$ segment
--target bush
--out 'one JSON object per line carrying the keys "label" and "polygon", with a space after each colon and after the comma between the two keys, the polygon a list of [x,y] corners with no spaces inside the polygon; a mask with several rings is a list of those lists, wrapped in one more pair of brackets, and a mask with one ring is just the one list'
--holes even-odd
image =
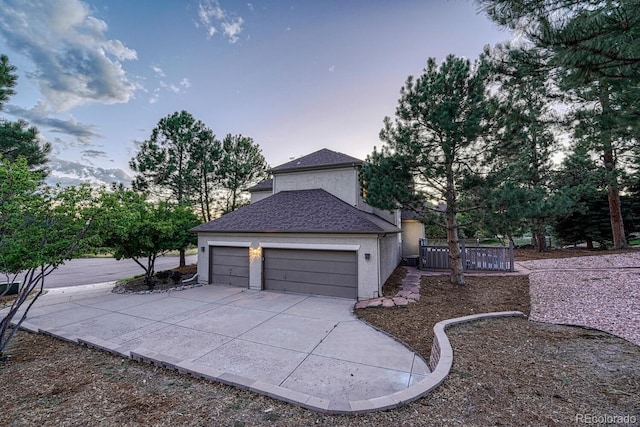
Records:
{"label": "bush", "polygon": [[168,279],[171,275],[171,271],[165,270],[167,271],[161,271],[156,273],[156,277],[164,284],[165,283],[167,283]]}
{"label": "bush", "polygon": [[175,272],[171,273],[171,278],[176,284],[180,282],[181,281],[183,276],[181,272],[179,271],[173,271]]}

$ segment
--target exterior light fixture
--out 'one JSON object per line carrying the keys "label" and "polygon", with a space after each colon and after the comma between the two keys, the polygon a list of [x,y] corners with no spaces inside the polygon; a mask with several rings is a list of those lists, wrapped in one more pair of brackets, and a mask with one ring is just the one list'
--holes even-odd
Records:
{"label": "exterior light fixture", "polygon": [[369,254],[371,253],[365,253],[364,255],[366,260],[370,260],[371,255]]}
{"label": "exterior light fixture", "polygon": [[262,248],[260,247],[256,247],[258,248],[249,248],[249,256],[251,261],[261,258],[262,254]]}
{"label": "exterior light fixture", "polygon": [[205,246],[203,246],[200,248],[202,250],[200,251],[204,253],[205,251]]}

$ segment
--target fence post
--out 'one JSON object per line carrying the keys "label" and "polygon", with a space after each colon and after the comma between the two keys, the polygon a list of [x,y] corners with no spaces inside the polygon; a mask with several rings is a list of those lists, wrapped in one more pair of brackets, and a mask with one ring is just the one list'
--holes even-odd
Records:
{"label": "fence post", "polygon": [[513,272],[515,271],[514,258],[514,248],[513,241],[510,241],[509,246],[510,267],[510,271]]}
{"label": "fence post", "polygon": [[466,272],[467,270],[466,257],[466,247],[465,242],[463,239],[460,245],[461,249],[461,256],[463,267],[463,272]]}
{"label": "fence post", "polygon": [[419,250],[418,265],[418,269],[420,270],[424,268],[426,263],[426,253],[427,239],[425,238],[419,238]]}

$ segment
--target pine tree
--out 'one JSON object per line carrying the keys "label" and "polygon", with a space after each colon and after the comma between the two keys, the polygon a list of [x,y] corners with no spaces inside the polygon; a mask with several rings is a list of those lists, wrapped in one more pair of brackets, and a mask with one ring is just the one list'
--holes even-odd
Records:
{"label": "pine tree", "polygon": [[395,208],[398,204],[414,208],[440,203],[445,203],[444,222],[447,232],[452,283],[461,285],[465,283],[458,234],[458,194],[464,176],[474,172],[479,163],[480,147],[487,111],[484,80],[486,69],[480,62],[473,65],[467,60],[450,55],[439,66],[432,57],[427,62],[427,66],[422,75],[415,80],[411,75],[402,89],[394,121],[387,117],[379,138],[386,143],[380,151],[374,150],[362,170],[361,177],[367,200],[370,204],[385,209]]}
{"label": "pine tree", "polygon": [[504,0],[479,0],[480,5],[494,21],[524,34],[526,40],[545,52],[550,59],[546,69],[555,71],[558,86],[573,99],[577,113],[573,118],[579,123],[578,133],[582,129],[582,135],[590,144],[590,149],[602,157],[602,166],[607,173],[608,198],[614,248],[627,247],[620,195],[620,176],[624,166],[619,163],[631,146],[637,143],[640,112],[640,105],[637,101],[640,97],[640,2],[633,0],[610,1],[606,0],[577,1],[573,0],[527,0],[515,2]]}
{"label": "pine tree", "polygon": [[558,144],[554,132],[555,114],[550,100],[554,93],[554,86],[546,73],[536,65],[545,62],[539,51],[514,49],[507,46],[499,46],[492,51],[487,50],[485,54],[492,70],[491,77],[493,116],[493,126],[491,148],[486,158],[487,172],[481,199],[488,203],[490,210],[483,218],[503,228],[501,234],[511,235],[523,225],[530,227],[538,251],[546,251],[546,225],[558,207],[550,188],[552,163],[551,154],[558,151]]}
{"label": "pine tree", "polygon": [[[24,157],[32,171],[36,172],[43,178],[48,174],[48,170],[46,166],[48,162],[48,156],[51,150],[51,144],[47,142],[41,144],[37,129],[26,122],[22,120],[15,122],[0,119],[0,156],[5,159],[12,161],[16,161],[19,157]],[[10,64],[7,55],[0,55],[0,110],[2,110],[4,104],[15,92],[14,88],[17,82],[16,67]]]}

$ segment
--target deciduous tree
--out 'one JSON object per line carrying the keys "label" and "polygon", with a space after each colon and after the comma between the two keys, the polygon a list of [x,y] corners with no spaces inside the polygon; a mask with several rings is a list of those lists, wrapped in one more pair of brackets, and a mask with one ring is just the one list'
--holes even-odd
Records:
{"label": "deciduous tree", "polygon": [[190,244],[195,242],[195,236],[188,231],[200,223],[197,217],[187,205],[177,205],[164,201],[153,203],[147,200],[146,195],[125,189],[115,189],[114,191],[102,193],[100,199],[101,219],[99,228],[102,239],[102,246],[111,248],[116,259],[130,259],[137,263],[144,271],[147,284],[152,284],[151,279],[155,271],[155,262],[157,257],[169,251],[183,248]]}
{"label": "deciduous tree", "polygon": [[[41,175],[36,172],[30,171],[26,159],[20,158],[16,162],[0,159],[0,242],[0,272],[8,283],[15,282],[19,276],[23,277],[18,294],[10,307],[0,322],[0,357],[4,352],[9,342],[20,325],[26,318],[29,310],[38,297],[42,294],[45,278],[65,261],[84,253],[95,244],[95,235],[91,232],[96,213],[89,186],[52,189],[41,184]],[[15,326],[11,329],[11,324],[22,309]]]}

